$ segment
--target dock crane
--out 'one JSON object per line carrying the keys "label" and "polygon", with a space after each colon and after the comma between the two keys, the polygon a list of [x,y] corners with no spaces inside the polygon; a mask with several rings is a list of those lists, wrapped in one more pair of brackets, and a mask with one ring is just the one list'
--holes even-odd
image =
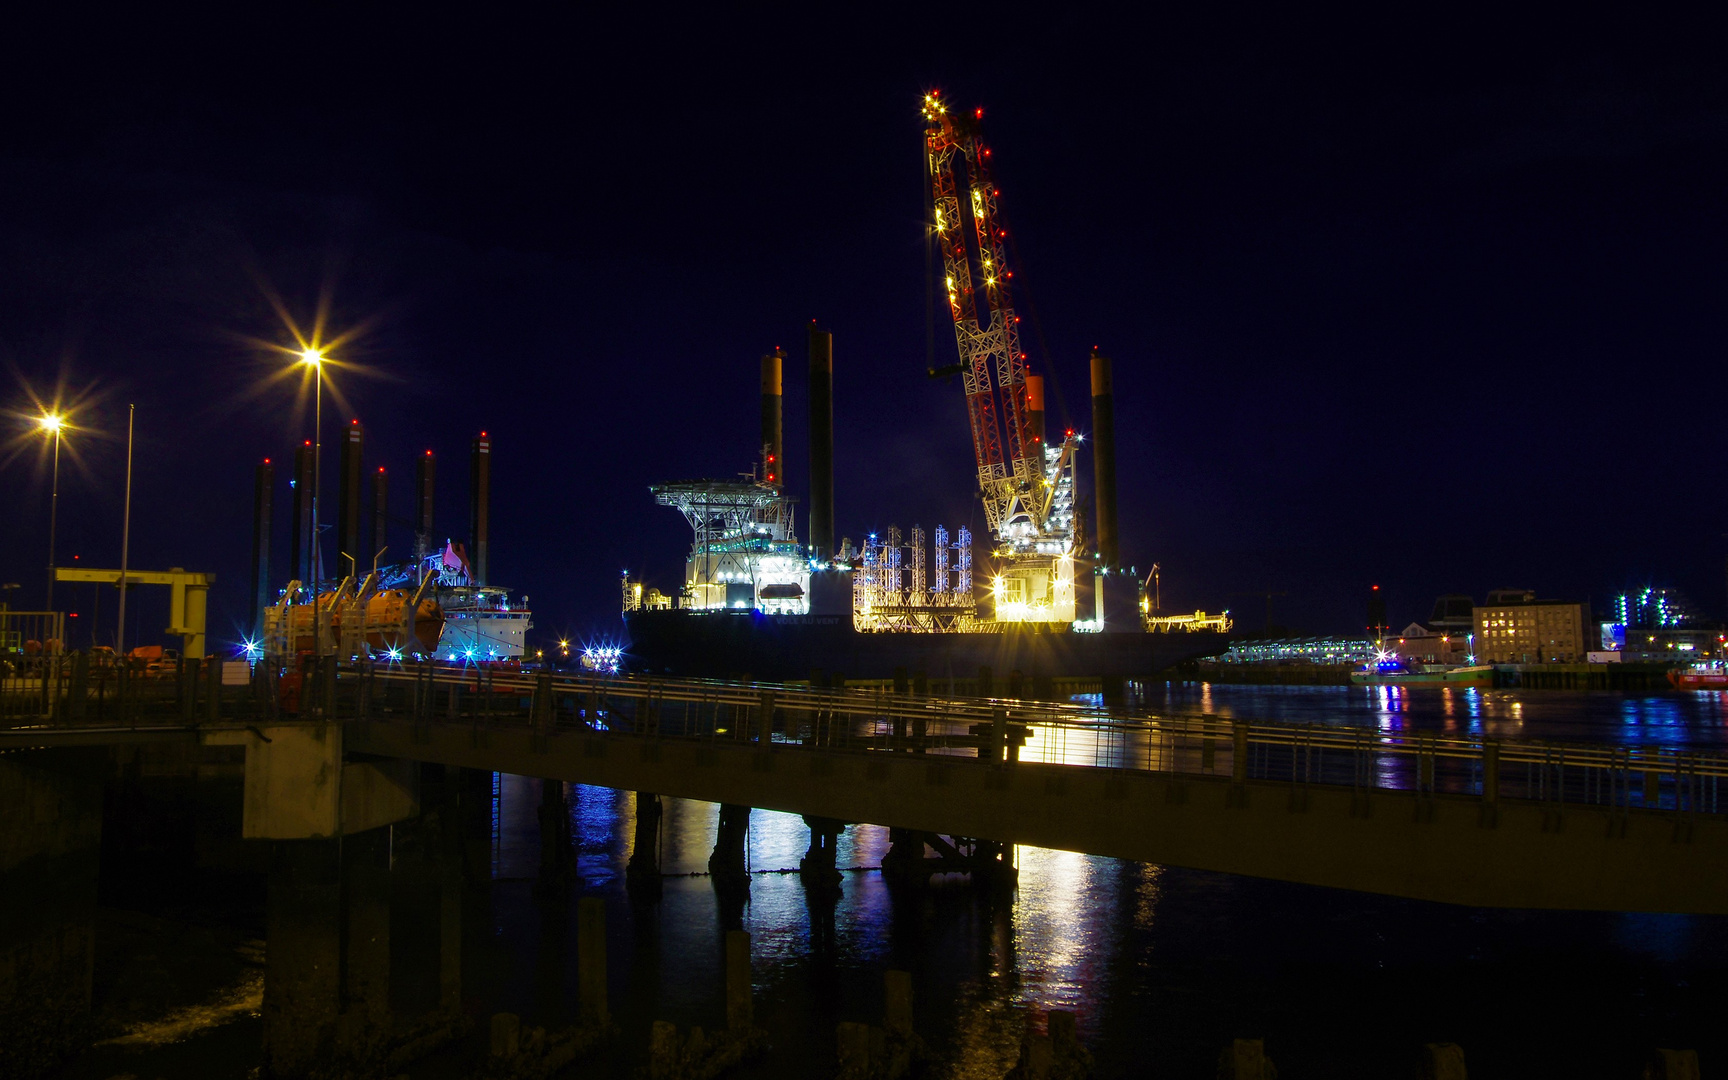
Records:
{"label": "dock crane", "polygon": [[[955,330],[960,363],[930,370],[932,377],[960,373],[966,398],[980,492],[998,566],[992,581],[997,621],[1071,623],[1075,620],[1074,565],[1076,531],[1073,467],[1079,437],[1069,430],[1058,447],[1049,446],[1033,416],[1034,406],[1010,291],[1011,272],[1004,254],[1005,238],[989,168],[990,151],[980,134],[981,108],[970,114],[951,112],[936,90],[923,96],[927,166],[932,194],[930,226],[938,238],[943,260],[945,292]],[[955,172],[957,164],[964,175],[965,198]]]}

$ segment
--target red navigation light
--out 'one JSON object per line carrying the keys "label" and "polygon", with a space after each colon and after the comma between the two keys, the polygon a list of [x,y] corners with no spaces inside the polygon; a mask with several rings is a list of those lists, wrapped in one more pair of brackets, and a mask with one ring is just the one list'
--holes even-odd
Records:
{"label": "red navigation light", "polygon": [[975,111],[975,118],[981,119],[983,112],[982,108],[977,108]]}
{"label": "red navigation light", "polygon": [[385,473],[385,467],[381,466],[378,468],[378,472],[381,474]]}
{"label": "red navigation light", "polygon": [[432,456],[433,451],[428,448],[425,452],[425,456]]}
{"label": "red navigation light", "polygon": [[271,464],[271,460],[272,459],[268,458],[263,459],[263,464],[267,465]]}
{"label": "red navigation light", "polygon": [[487,438],[487,432],[483,430],[480,434],[480,438]]}
{"label": "red navigation light", "polygon": [[351,425],[358,425],[359,421],[356,417],[355,419],[351,420]]}
{"label": "red navigation light", "polygon": [[775,456],[770,454],[767,458],[767,462],[771,463],[775,461]]}
{"label": "red navigation light", "polygon": [[1376,584],[1372,586],[1372,591],[1378,591],[1380,587]]}
{"label": "red navigation light", "polygon": [[312,446],[311,440],[305,440],[303,444],[305,446]]}

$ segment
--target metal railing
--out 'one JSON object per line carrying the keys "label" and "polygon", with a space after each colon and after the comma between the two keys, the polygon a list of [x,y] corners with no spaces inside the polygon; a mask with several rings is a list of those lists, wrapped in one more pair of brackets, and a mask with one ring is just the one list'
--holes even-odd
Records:
{"label": "metal railing", "polygon": [[69,653],[0,678],[0,724],[36,730],[94,723],[142,727],[219,721],[252,722],[309,717],[521,727],[546,735],[577,731],[630,737],[744,743],[763,749],[925,755],[934,763],[996,767],[1031,762],[1248,783],[1281,783],[1299,791],[1313,785],[1427,798],[1440,794],[1541,804],[1559,811],[1570,805],[1719,815],[1728,756],[1667,747],[1543,742],[1351,727],[1264,724],[1200,715],[1132,715],[1079,705],[1014,699],[931,697],[872,690],[619,676],[534,674],[433,664],[329,663],[284,675],[268,664],[256,665],[246,686],[223,686],[221,665],[182,661],[155,672],[97,665]]}
{"label": "metal railing", "polygon": [[1187,776],[1404,793],[1419,798],[1442,794],[1540,803],[1558,810],[1570,805],[1721,814],[1721,780],[1728,775],[1728,756],[1674,748],[1495,739],[1424,732],[1269,724],[1195,715],[1126,715],[1084,706],[1013,699],[934,698],[865,690],[834,690],[791,685],[593,676],[523,675],[443,668],[407,670],[377,667],[357,681],[373,683],[365,692],[350,676],[337,680],[337,710],[346,715],[411,718],[420,722],[525,723],[542,732],[585,730],[650,738],[747,742],[762,747],[931,755],[947,762],[1009,765],[1021,761]]}

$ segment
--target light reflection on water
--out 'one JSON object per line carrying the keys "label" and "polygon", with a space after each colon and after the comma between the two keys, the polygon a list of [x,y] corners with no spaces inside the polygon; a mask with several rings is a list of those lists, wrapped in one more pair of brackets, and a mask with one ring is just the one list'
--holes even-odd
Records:
{"label": "light reflection on water", "polygon": [[1248,718],[1256,722],[1371,727],[1385,731],[1420,730],[1494,737],[1707,747],[1728,747],[1728,693],[1717,691],[1637,693],[1409,686],[1275,686],[1174,682],[1141,687],[1137,705],[1154,713],[1186,713]]}
{"label": "light reflection on water", "polygon": [[[1441,1028],[1470,1036],[1473,1060],[1504,1060],[1529,1042],[1520,1023],[1478,1009],[1480,987],[1511,984],[1570,1018],[1559,1032],[1583,1045],[1610,1029],[1656,1046],[1658,1037],[1709,1044],[1717,1002],[1728,996],[1728,920],[1629,914],[1552,914],[1451,908],[1030,848],[1018,849],[1018,889],[997,894],[954,876],[913,891],[892,890],[876,870],[888,846],[887,829],[861,824],[841,833],[837,863],[845,872],[842,895],[833,904],[812,903],[795,871],[809,841],[797,815],[758,810],[750,814],[748,900],[728,909],[705,874],[716,831],[717,806],[667,798],[661,832],[664,893],[658,905],[628,903],[623,870],[632,848],[635,805],[632,793],[567,785],[566,793],[583,894],[607,897],[614,1001],[634,1061],[654,1018],[715,1028],[723,1024],[723,933],[731,921],[752,933],[757,1020],[776,1035],[773,1057],[738,1076],[832,1076],[836,1022],[881,1020],[880,972],[893,966],[913,972],[919,1031],[936,1046],[940,1062],[927,1075],[955,1080],[995,1080],[1014,1064],[1024,1024],[1050,1007],[1073,1009],[1104,1074],[1207,1075],[1219,1047],[1236,1033],[1265,1034],[1292,1074],[1370,1075],[1368,1068],[1332,1068],[1334,1047],[1357,1029],[1347,1017],[1378,1014],[1391,1061]],[[1319,723],[1568,738],[1633,736],[1663,742],[1719,743],[1720,698],[1398,688],[1175,686],[1157,688],[1153,710]],[[536,1023],[560,1022],[575,1000],[573,985],[547,990],[575,977],[568,939],[552,934],[528,881],[538,870],[540,781],[502,776],[498,788],[491,940],[503,959],[486,1007],[516,1009]],[[1039,732],[1022,750],[1023,760],[1096,761],[1158,752],[1144,737],[1124,743],[1071,729],[1052,739]],[[1401,1021],[1382,1012],[1387,1001],[1399,1001]]]}

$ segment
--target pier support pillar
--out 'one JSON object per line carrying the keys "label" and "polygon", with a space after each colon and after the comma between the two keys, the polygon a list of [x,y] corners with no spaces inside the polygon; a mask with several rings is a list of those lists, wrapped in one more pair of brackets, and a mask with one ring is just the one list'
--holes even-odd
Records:
{"label": "pier support pillar", "polygon": [[542,779],[538,816],[541,856],[538,883],[543,890],[562,891],[579,879],[571,838],[569,808],[565,797],[563,782],[551,779]]}
{"label": "pier support pillar", "polygon": [[334,1051],[342,985],[341,841],[335,838],[272,841],[268,879],[265,985],[262,1004],[264,1073],[271,1076],[301,1076]]}
{"label": "pier support pillar", "polygon": [[717,887],[748,887],[748,871],[746,863],[746,847],[749,823],[750,807],[723,803],[719,809],[719,818],[715,846],[708,863],[708,867]]}
{"label": "pier support pillar", "polygon": [[754,1025],[752,993],[751,936],[747,931],[734,930],[727,932],[725,942],[726,968],[726,1010],[728,1031],[743,1032]]}
{"label": "pier support pillar", "polygon": [[382,1050],[391,1032],[390,986],[391,968],[391,837],[387,826],[346,837],[341,841],[343,926],[342,959],[342,1006],[337,1028],[337,1052],[358,1061],[370,1060]]}
{"label": "pier support pillar", "polygon": [[598,897],[585,897],[578,903],[578,974],[580,1022],[585,1026],[603,1027],[611,1022],[607,994],[607,975],[604,900]]}
{"label": "pier support pillar", "polygon": [[102,777],[109,767],[106,751],[43,750],[0,754],[0,800],[7,831],[0,848],[0,1077],[55,1076],[62,1060],[88,1043],[96,942],[97,881],[101,856],[104,802]]}
{"label": "pier support pillar", "polygon": [[889,831],[890,848],[882,857],[882,874],[890,884],[913,885],[923,884],[930,877],[925,858],[925,838],[922,832],[910,829],[891,827]]}
{"label": "pier support pillar", "polygon": [[836,865],[838,836],[845,827],[844,823],[828,818],[805,816],[803,820],[810,831],[809,849],[800,862],[800,875],[807,890],[812,893],[827,896],[838,896],[841,891],[842,876]]}
{"label": "pier support pillar", "polygon": [[659,832],[663,808],[658,794],[639,791],[635,793],[635,820],[632,852],[627,866],[626,877],[627,885],[633,895],[649,899],[658,898],[662,889],[659,861]]}

